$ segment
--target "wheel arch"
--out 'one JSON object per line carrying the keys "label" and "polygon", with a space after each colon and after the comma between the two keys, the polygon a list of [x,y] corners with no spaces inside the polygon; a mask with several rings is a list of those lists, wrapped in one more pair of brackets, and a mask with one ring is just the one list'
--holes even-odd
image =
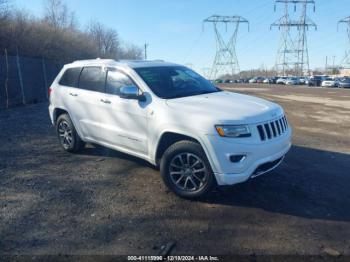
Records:
{"label": "wheel arch", "polygon": [[60,115],[64,114],[68,114],[69,115],[68,111],[64,109],[60,108],[55,108],[53,112],[53,122],[56,126],[56,122]]}
{"label": "wheel arch", "polygon": [[206,147],[205,148],[204,144],[199,137],[189,134],[186,133],[173,130],[168,130],[163,132],[160,136],[156,145],[154,156],[156,166],[159,166],[160,162],[161,159],[164,153],[167,149],[168,148],[175,143],[180,141],[185,140],[191,141],[197,143],[201,146],[207,157],[211,165],[212,165],[212,163]]}
{"label": "wheel arch", "polygon": [[82,140],[85,141],[83,134],[80,129],[80,128],[75,122],[75,121],[66,109],[59,107],[58,107],[53,110],[53,124],[56,126],[57,119],[63,114],[67,114],[70,118],[73,124],[75,129]]}

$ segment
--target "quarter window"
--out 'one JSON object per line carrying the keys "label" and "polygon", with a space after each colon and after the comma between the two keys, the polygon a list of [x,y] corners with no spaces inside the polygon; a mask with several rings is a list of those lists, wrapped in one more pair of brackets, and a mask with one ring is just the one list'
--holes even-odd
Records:
{"label": "quarter window", "polygon": [[115,95],[119,95],[120,93],[120,88],[128,86],[135,86],[135,85],[130,78],[126,75],[118,71],[110,70],[112,71],[108,71],[106,86],[106,93]]}
{"label": "quarter window", "polygon": [[103,92],[105,91],[105,87],[106,71],[104,70],[100,67],[84,67],[84,68],[80,76],[79,83],[79,88],[87,90],[99,92]]}
{"label": "quarter window", "polygon": [[78,84],[79,76],[81,72],[82,68],[81,67],[77,67],[75,68],[71,68],[67,69],[61,78],[59,82],[60,85],[72,87],[78,87]]}

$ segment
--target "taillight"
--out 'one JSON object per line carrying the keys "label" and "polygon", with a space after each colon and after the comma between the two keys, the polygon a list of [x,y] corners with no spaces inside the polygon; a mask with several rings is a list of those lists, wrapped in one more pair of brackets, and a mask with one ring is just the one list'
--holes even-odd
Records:
{"label": "taillight", "polygon": [[53,90],[50,86],[48,89],[48,96],[50,97],[51,94]]}

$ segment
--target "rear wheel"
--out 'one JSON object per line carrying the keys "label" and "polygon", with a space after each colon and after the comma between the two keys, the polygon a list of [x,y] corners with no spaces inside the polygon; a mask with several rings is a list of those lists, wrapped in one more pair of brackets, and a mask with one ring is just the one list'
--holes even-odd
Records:
{"label": "rear wheel", "polygon": [[199,198],[209,193],[215,184],[215,179],[209,163],[205,154],[201,146],[197,143],[189,141],[180,141],[169,147],[165,152],[162,158],[160,168],[163,180],[167,187],[180,197],[191,198]]}
{"label": "rear wheel", "polygon": [[82,149],[85,145],[85,144],[81,139],[76,131],[76,130],[68,114],[63,114],[58,117],[56,124],[56,130],[58,138],[63,149],[69,152],[76,152]]}

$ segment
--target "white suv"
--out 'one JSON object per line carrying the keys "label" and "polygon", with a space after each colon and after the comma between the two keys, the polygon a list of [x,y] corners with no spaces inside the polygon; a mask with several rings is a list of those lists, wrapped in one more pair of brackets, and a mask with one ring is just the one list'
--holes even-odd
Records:
{"label": "white suv", "polygon": [[142,158],[157,166],[159,165],[164,182],[177,195],[188,198],[199,197],[209,192],[216,185],[231,185],[242,182],[272,170],[280,164],[291,145],[291,129],[281,107],[275,103],[249,96],[221,90],[192,70],[180,65],[158,61],[120,61],[98,59],[75,62],[64,66],[49,90],[50,96],[49,114],[56,129],[59,140],[63,148],[70,152],[78,151],[87,143],[97,144]]}

